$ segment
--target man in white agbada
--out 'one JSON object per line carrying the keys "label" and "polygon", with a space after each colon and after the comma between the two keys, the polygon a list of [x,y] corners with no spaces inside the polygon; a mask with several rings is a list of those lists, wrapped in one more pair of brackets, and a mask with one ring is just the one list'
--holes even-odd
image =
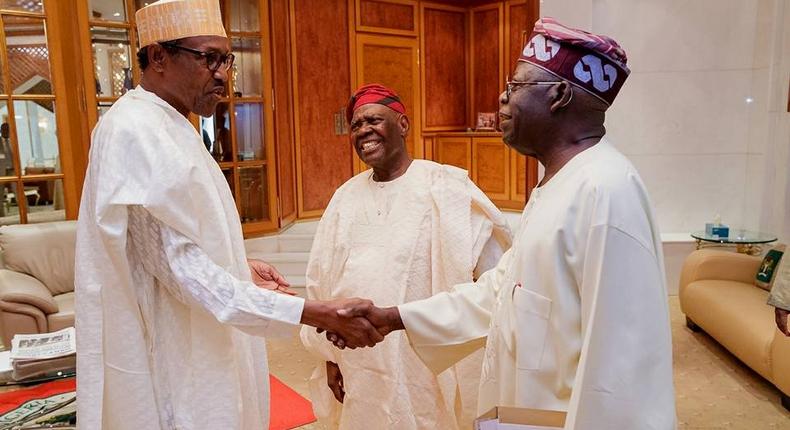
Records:
{"label": "man in white agbada", "polygon": [[371,346],[384,338],[362,317],[347,325],[335,312],[344,301],[328,302],[308,301],[255,285],[282,290],[288,285],[265,263],[246,260],[240,221],[226,181],[188,118],[190,112],[209,117],[221,98],[233,59],[222,24],[217,0],[163,0],[137,11],[142,85],[122,96],[102,118],[93,133],[89,165],[83,191],[77,234],[75,288],[76,298],[78,422],[81,429],[135,430],[176,429],[268,429],[268,375],[264,335],[294,328],[299,322],[329,329],[335,326],[354,338],[350,346]]}
{"label": "man in white agbada", "polygon": [[[510,233],[503,216],[493,204],[469,179],[466,171],[425,160],[412,160],[406,149],[405,138],[409,130],[409,121],[402,103],[391,89],[372,83],[359,89],[348,104],[347,116],[350,126],[350,140],[361,160],[372,168],[353,177],[335,192],[319,224],[307,269],[308,298],[327,300],[337,298],[363,296],[388,306],[429,297],[456,283],[470,282],[474,275],[493,267],[510,244]],[[303,343],[319,360],[311,381],[311,397],[316,414],[334,429],[443,429],[470,428],[475,415],[482,351],[436,376],[417,357],[402,334],[391,336],[376,348],[350,351],[335,348],[313,329],[304,326],[301,333]]]}
{"label": "man in white agbada", "polygon": [[531,194],[512,247],[493,270],[487,272],[475,283],[458,285],[451,293],[441,293],[428,299],[384,309],[361,305],[340,313],[352,316],[366,315],[383,332],[404,328],[413,348],[434,372],[440,372],[485,342],[486,350],[481,378],[479,405],[480,414],[497,405],[567,411],[566,430],[667,429],[675,428],[671,341],[661,242],[646,190],[633,165],[604,138],[604,114],[628,74],[625,53],[612,39],[564,27],[549,17],[539,20],[501,99],[500,116],[504,141],[520,153],[535,156],[546,168],[545,176]]}

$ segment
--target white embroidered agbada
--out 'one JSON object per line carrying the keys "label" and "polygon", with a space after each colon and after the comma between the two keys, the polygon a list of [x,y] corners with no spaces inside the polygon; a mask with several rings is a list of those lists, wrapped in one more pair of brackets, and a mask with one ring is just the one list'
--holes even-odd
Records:
{"label": "white embroidered agbada", "polygon": [[264,338],[255,336],[292,329],[300,320],[304,300],[257,288],[251,283],[238,214],[225,179],[191,123],[158,96],[139,87],[120,98],[102,118],[93,133],[89,165],[83,192],[77,234],[75,287],[76,298],[78,421],[81,429],[259,429],[268,427],[268,371]]}
{"label": "white embroidered agbada", "polygon": [[605,140],[575,156],[546,184],[534,190],[525,209],[514,243],[495,269],[484,274],[475,284],[458,285],[452,293],[443,293],[429,299],[398,306],[410,343],[429,367],[438,373],[487,340],[478,406],[480,414],[497,405],[568,411],[566,428],[577,430],[630,429],[671,429],[675,427],[671,341],[661,241],[645,187],[631,163]]}
{"label": "white embroidered agbada", "polygon": [[[319,224],[308,265],[307,290],[309,298],[324,299],[364,296],[380,306],[391,306],[432,296],[458,282],[471,282],[474,273],[480,273],[494,266],[512,240],[504,216],[471,181],[464,170],[423,160],[414,160],[404,175],[390,182],[374,182],[370,170],[355,176],[336,191]],[[412,351],[403,333],[394,333],[372,349],[338,350],[312,328],[304,327],[301,334],[304,344],[319,360],[311,381],[311,396],[316,414],[332,425],[344,429],[442,429],[469,428],[475,415],[482,351],[435,377]],[[338,363],[344,378],[345,399],[342,405],[335,400],[327,386],[325,360]]]}

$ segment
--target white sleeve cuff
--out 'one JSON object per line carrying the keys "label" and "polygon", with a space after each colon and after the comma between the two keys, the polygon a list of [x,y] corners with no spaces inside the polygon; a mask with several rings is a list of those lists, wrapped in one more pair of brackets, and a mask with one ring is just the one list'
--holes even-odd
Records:
{"label": "white sleeve cuff", "polygon": [[302,298],[274,292],[275,296],[272,308],[272,319],[278,321],[295,325],[299,325],[301,321],[305,300]]}

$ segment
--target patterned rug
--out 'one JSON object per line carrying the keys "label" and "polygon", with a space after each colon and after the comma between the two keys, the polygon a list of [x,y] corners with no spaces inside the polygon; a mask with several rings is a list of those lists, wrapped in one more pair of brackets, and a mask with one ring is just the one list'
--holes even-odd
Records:
{"label": "patterned rug", "polygon": [[[0,394],[0,430],[12,429],[39,428],[49,426],[60,429],[74,429],[76,420],[76,383],[74,378],[45,383],[33,387]],[[269,430],[289,430],[315,421],[310,402],[270,374],[271,405]]]}

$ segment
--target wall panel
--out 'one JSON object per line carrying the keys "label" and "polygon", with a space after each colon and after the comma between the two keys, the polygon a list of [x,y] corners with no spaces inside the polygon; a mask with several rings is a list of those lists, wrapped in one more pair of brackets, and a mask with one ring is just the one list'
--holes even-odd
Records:
{"label": "wall panel", "polygon": [[498,110],[498,97],[504,85],[501,71],[504,56],[503,47],[503,18],[501,3],[495,5],[472,9],[471,20],[472,60],[472,119],[476,122],[477,112],[494,112]]}
{"label": "wall panel", "polygon": [[423,5],[422,14],[422,48],[424,111],[423,122],[425,130],[464,130],[467,126],[468,95],[467,88],[467,62],[466,11],[462,9]]}
{"label": "wall panel", "polygon": [[417,20],[418,2],[415,0],[356,0],[357,30],[359,31],[406,35],[413,36],[417,36]]}
{"label": "wall panel", "polygon": [[478,186],[484,192],[493,200],[509,200],[510,196],[509,192],[510,186],[510,149],[504,144],[500,138],[495,137],[493,138],[474,138],[472,143],[473,157],[473,164],[472,179]]}
{"label": "wall panel", "polygon": [[335,190],[352,175],[352,151],[347,135],[335,135],[334,116],[344,107],[352,91],[350,79],[348,24],[348,6],[346,2],[319,0],[291,0],[293,74],[295,81],[293,88],[295,103],[295,127],[297,142],[297,176],[300,217],[318,216],[323,211]]}
{"label": "wall panel", "polygon": [[470,172],[472,167],[472,151],[471,138],[465,137],[440,137],[436,139],[435,159],[438,163],[451,165],[462,168]]}

